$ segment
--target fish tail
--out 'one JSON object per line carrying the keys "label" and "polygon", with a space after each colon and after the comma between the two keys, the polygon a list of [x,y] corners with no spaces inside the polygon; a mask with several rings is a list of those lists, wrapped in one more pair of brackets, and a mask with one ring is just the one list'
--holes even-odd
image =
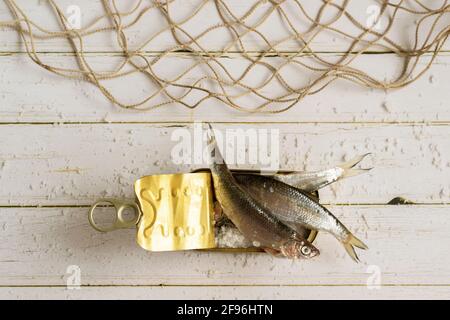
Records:
{"label": "fish tail", "polygon": [[214,132],[212,127],[210,123],[206,123],[207,127],[208,125],[207,136],[207,143],[210,144],[215,143],[216,141]]}
{"label": "fish tail", "polygon": [[338,166],[339,167],[344,170],[344,173],[342,174],[342,178],[346,177],[350,177],[362,174],[369,171],[373,168],[358,169],[354,168],[359,163],[371,153],[366,153],[366,154],[359,156],[356,157]]}
{"label": "fish tail", "polygon": [[224,160],[217,145],[217,143],[214,131],[210,123],[206,123],[208,127],[207,134],[207,146],[209,153],[210,159],[213,164],[224,164]]}
{"label": "fish tail", "polygon": [[355,262],[359,262],[359,259],[355,251],[354,246],[359,248],[362,249],[368,249],[367,245],[366,245],[352,234],[351,234],[342,242],[343,244],[345,249],[350,256]]}

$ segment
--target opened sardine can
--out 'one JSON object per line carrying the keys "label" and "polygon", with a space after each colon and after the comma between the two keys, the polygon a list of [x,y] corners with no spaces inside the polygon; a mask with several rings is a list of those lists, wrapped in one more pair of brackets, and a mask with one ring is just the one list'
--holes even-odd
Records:
{"label": "opened sardine can", "polygon": [[[199,249],[210,249],[223,252],[262,252],[262,248],[250,247],[243,237],[241,241],[224,244],[222,240],[229,238],[227,231],[222,229],[223,216],[214,211],[214,202],[211,175],[209,169],[198,169],[192,173],[146,176],[136,181],[135,186],[136,200],[103,199],[96,202],[91,208],[89,215],[89,221],[96,230],[103,232],[126,228],[137,228],[137,241],[144,249],[152,251],[165,251]],[[371,169],[359,169],[355,167],[368,155],[363,155],[354,158],[347,162],[332,168],[315,172],[281,171],[270,177],[281,181],[312,194],[318,199],[318,189],[345,178],[358,175]],[[102,226],[95,221],[94,216],[97,207],[106,206],[115,208],[115,221],[108,226]],[[231,170],[236,177],[248,175],[261,174],[253,170]],[[303,235],[310,242],[314,241],[318,231],[305,229]],[[133,218],[127,218],[124,212],[128,209],[132,209],[135,214]],[[249,188],[243,183],[242,188]]]}
{"label": "opened sardine can", "polygon": [[[262,248],[248,247],[227,247],[219,246],[215,235],[221,236],[219,228],[215,226],[213,189],[211,176],[210,172],[203,169],[193,173],[155,175],[142,177],[135,182],[135,188],[136,200],[102,199],[96,202],[89,211],[89,221],[93,228],[101,232],[107,232],[119,229],[130,228],[137,228],[137,243],[143,248],[150,251],[171,251],[197,249],[212,249],[223,252],[261,252]],[[114,222],[106,227],[95,221],[97,207],[113,207],[115,211]],[[318,232],[309,230],[308,241],[313,242]],[[125,212],[130,209],[134,212],[133,218],[127,218]],[[234,174],[242,171],[233,170]]]}

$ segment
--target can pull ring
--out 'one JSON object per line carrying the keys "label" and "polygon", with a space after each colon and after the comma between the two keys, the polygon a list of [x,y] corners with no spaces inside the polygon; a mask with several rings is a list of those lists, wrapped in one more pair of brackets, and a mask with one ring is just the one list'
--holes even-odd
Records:
{"label": "can pull ring", "polygon": [[[101,199],[91,206],[88,217],[90,223],[92,227],[98,231],[103,232],[107,232],[119,229],[123,229],[127,228],[136,227],[142,214],[139,206],[136,202],[116,199]],[[112,225],[106,226],[101,226],[95,221],[94,214],[97,207],[102,206],[107,206],[110,205],[114,206],[115,214],[114,221]],[[132,209],[134,212],[134,216],[130,219],[125,219],[124,213],[126,209]]]}

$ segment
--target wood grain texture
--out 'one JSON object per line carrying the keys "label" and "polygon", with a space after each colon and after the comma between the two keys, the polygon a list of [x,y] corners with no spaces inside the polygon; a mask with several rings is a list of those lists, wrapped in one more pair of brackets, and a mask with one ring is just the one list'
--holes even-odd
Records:
{"label": "wood grain texture", "polygon": [[[90,205],[100,197],[134,197],[133,184],[136,179],[149,174],[186,172],[208,166],[204,163],[195,165],[193,157],[189,158],[193,164],[181,165],[174,163],[171,152],[178,143],[173,133],[194,134],[193,125],[123,124],[74,124],[70,125],[0,125],[0,136],[9,138],[0,140],[0,184],[9,187],[0,189],[0,204],[6,206],[35,205]],[[371,152],[372,156],[365,160],[360,167],[375,167],[372,171],[358,177],[353,177],[322,190],[321,199],[322,203],[385,204],[395,197],[402,196],[416,203],[448,203],[450,198],[449,143],[450,127],[442,125],[417,125],[325,124],[236,124],[232,125],[215,125],[216,129],[269,130],[279,139],[279,159],[280,169],[312,170],[323,169],[336,165],[355,156]],[[258,165],[240,164],[241,168],[258,168]],[[248,141],[242,146],[250,152]]]}
{"label": "wood grain texture", "polygon": [[76,265],[81,268],[81,285],[293,285],[345,285],[364,286],[373,279],[374,268],[379,268],[381,285],[450,285],[450,267],[447,252],[450,235],[449,211],[446,206],[425,205],[421,206],[333,206],[329,207],[354,233],[369,245],[369,251],[359,251],[362,263],[356,264],[349,258],[341,245],[331,235],[319,234],[315,243],[322,253],[317,259],[293,261],[275,258],[263,253],[245,254],[229,254],[197,251],[150,253],[140,248],[135,241],[135,231],[131,229],[102,234],[91,228],[87,220],[87,208],[0,208],[0,224],[4,240],[0,246],[0,286],[20,285],[19,286],[41,285],[65,286],[68,275],[66,271],[69,265]]}
{"label": "wood grain texture", "polygon": [[[293,36],[294,32],[278,12],[273,12],[263,24],[258,26],[257,31],[274,44],[280,43],[275,47],[280,51],[298,51],[303,48],[303,44],[293,40],[285,40]],[[167,21],[159,11],[151,10],[134,26],[126,31],[131,50],[169,26]],[[50,6],[44,1],[17,0],[17,2],[26,14],[41,27],[51,30],[60,30],[59,24]],[[207,28],[221,24],[220,16],[214,4],[211,0],[193,19],[182,25],[183,29],[195,36],[201,35]],[[408,48],[414,40],[417,15],[400,13],[388,34],[391,39]],[[306,41],[311,41],[310,47],[316,51],[328,52],[347,51],[351,43],[338,33],[324,31],[311,40],[311,35],[306,36]],[[200,46],[209,51],[221,51],[233,38],[232,33],[224,28],[217,28],[198,40]],[[86,37],[85,49],[89,52],[117,51],[119,47],[113,33],[103,32],[103,33]],[[357,22],[365,27],[375,12],[369,8],[380,3],[375,0],[351,1],[348,7],[348,12],[353,15]],[[81,9],[81,26],[87,26],[97,17],[105,13],[100,0],[80,0],[75,3]],[[307,18],[292,1],[285,1],[282,6],[297,32],[305,32],[311,25]],[[172,5],[170,13],[174,21],[179,22],[186,18],[195,11],[203,1],[199,0],[176,0]],[[71,50],[67,41],[63,39],[45,40],[37,39],[36,44],[37,50],[43,52],[70,52]],[[175,42],[171,32],[167,30],[158,36],[148,45],[143,48],[147,51],[162,51],[174,46]],[[24,51],[24,46],[14,31],[7,31],[0,48],[4,52]],[[268,46],[264,39],[256,33],[250,33],[243,37],[242,41],[246,49],[250,51],[267,50]],[[233,14],[237,17],[242,17],[257,1],[228,0],[226,3]],[[274,7],[267,1],[256,9],[245,21],[249,26],[255,26],[261,18]],[[362,32],[344,16],[332,26],[353,36],[358,36]],[[301,1],[306,13],[314,19],[323,3],[315,1]],[[56,1],[68,18],[72,15],[69,8],[75,4],[70,0]],[[0,20],[7,21],[13,18],[5,3],[0,3]],[[428,18],[419,32],[419,40],[423,41],[429,30],[433,20]],[[137,1],[128,1],[118,5],[124,13],[134,7]],[[442,6],[443,1],[425,0],[423,4],[436,9]],[[328,7],[321,21],[328,21],[338,12]],[[448,16],[444,16],[436,26],[435,34],[449,23]],[[380,21],[380,31],[387,27],[388,20],[384,18]],[[137,16],[135,14],[124,18],[123,23],[131,22]],[[101,27],[109,26],[108,21],[104,19],[96,26]],[[387,51],[383,48],[375,47],[370,51],[380,52]],[[241,34],[245,33],[245,28],[237,28]],[[180,39],[187,40],[180,31]],[[237,45],[230,50],[241,50]],[[393,8],[387,11],[392,14]],[[367,37],[371,41],[374,37]]]}
{"label": "wood grain texture", "polygon": [[[323,92],[306,98],[289,111],[275,115],[251,114],[234,111],[211,99],[193,111],[173,104],[147,112],[123,111],[112,105],[89,83],[64,79],[34,65],[25,54],[23,44],[14,30],[0,30],[0,298],[136,299],[235,299],[351,299],[450,298],[448,247],[450,243],[450,117],[448,81],[450,70],[449,44],[424,76],[408,87],[392,91],[370,90],[342,81],[335,82]],[[354,264],[337,241],[329,235],[320,234],[316,243],[322,255],[313,261],[291,261],[276,259],[264,254],[229,254],[209,252],[148,253],[135,244],[135,230],[123,230],[105,234],[97,233],[88,225],[87,207],[100,197],[133,197],[132,183],[142,175],[175,172],[187,172],[201,165],[175,165],[171,158],[171,134],[176,130],[192,130],[193,121],[213,121],[215,128],[280,129],[280,166],[284,169],[312,170],[326,168],[367,152],[373,153],[361,166],[376,168],[367,174],[342,181],[321,191],[321,200],[370,246],[370,251],[360,253],[363,264]],[[87,59],[96,70],[109,70],[122,59],[114,35],[104,33],[86,38]],[[382,79],[392,79],[401,69],[401,59],[381,48],[374,48],[371,53],[358,57],[354,65]],[[235,74],[241,73],[247,64],[236,52],[223,54],[224,46],[231,38],[227,31],[219,29],[199,41],[204,48],[223,56],[219,59]],[[125,102],[135,102],[153,90],[153,86],[138,74],[122,79],[106,81],[105,85]],[[67,40],[55,39],[35,42],[44,62],[61,66],[76,66]],[[310,45],[330,61],[336,60],[349,46],[341,37],[330,33],[322,33]],[[152,13],[127,32],[132,48],[166,25],[160,14]],[[45,1],[17,0],[26,12],[43,27],[56,28],[57,22]],[[173,53],[155,66],[167,79],[194,61],[188,53]],[[416,21],[402,14],[394,27],[391,37],[406,46],[411,43]],[[219,19],[213,6],[209,5],[185,27],[199,33]],[[259,29],[272,40],[280,40],[290,33],[276,14]],[[78,0],[84,26],[102,11],[101,0]],[[142,50],[150,57],[174,45],[173,37],[167,31]],[[80,266],[82,289],[66,290],[67,268],[70,264]],[[351,1],[351,11],[363,25],[369,13],[366,9],[377,1]],[[296,68],[284,73],[290,84],[306,84],[310,73]],[[179,20],[197,7],[201,0],[178,0],[176,16]],[[255,54],[268,48],[258,36],[250,35],[244,38],[245,47]],[[251,1],[228,0],[230,7],[238,16],[250,7]],[[303,45],[287,40],[276,48],[286,54],[298,52]],[[381,289],[367,288],[367,282],[378,267],[381,273]],[[408,206],[387,206],[387,201],[402,196],[419,204]],[[0,3],[0,22],[12,19],[4,1]],[[305,27],[304,18],[288,9],[300,31]],[[319,2],[304,1],[309,14],[317,12]],[[338,26],[353,34],[357,31],[344,19]],[[265,76],[263,71],[257,70],[249,80],[251,84]],[[248,21],[255,22],[268,7],[266,3]],[[64,10],[75,3],[70,0],[57,0]],[[187,80],[195,78],[205,70],[193,69]],[[276,65],[282,59],[275,55],[265,59]],[[132,1],[120,3],[122,10],[132,6]],[[418,64],[422,68],[430,58],[428,54]],[[450,24],[446,16],[437,28]],[[267,92],[276,92],[277,86],[267,86]],[[165,97],[157,97],[150,105],[163,101]],[[440,4],[430,0],[425,3],[432,7]]]}
{"label": "wood grain texture", "polygon": [[[307,97],[288,111],[280,114],[251,114],[231,109],[217,100],[209,99],[193,110],[174,104],[168,105],[145,112],[123,110],[111,104],[93,84],[63,78],[53,74],[33,64],[25,54],[0,55],[0,123],[15,123],[92,122],[189,122],[193,121],[230,122],[327,122],[424,123],[450,123],[450,117],[448,81],[446,80],[450,71],[450,55],[446,54],[439,57],[429,72],[417,81],[404,89],[386,91],[364,88],[343,80],[334,83],[320,93]],[[104,85],[123,102],[128,103],[140,101],[156,90],[154,85],[143,76],[136,74],[128,77],[105,81]],[[399,59],[391,55],[365,55],[357,59],[355,65],[370,72],[379,79],[391,79],[399,72],[401,65]],[[180,69],[184,69],[195,62],[190,56],[178,54],[165,59],[154,68],[170,80]],[[95,70],[111,70],[122,58],[118,56],[93,54],[87,59]],[[302,69],[287,68],[282,73],[292,86],[301,86],[307,82],[311,74]],[[47,64],[76,68],[73,55],[52,55],[42,57]],[[236,56],[220,59],[235,74],[241,73],[247,63]],[[247,83],[252,84],[267,76],[265,70],[255,69]],[[204,68],[196,68],[186,78],[187,83],[205,74]],[[267,86],[266,92],[272,94],[281,92],[277,84],[273,83]],[[162,96],[157,96],[145,106],[150,107],[167,100]],[[253,105],[255,101],[250,97],[240,100],[244,104]],[[275,63],[279,58],[267,58],[270,63]],[[423,68],[429,57],[419,64]],[[331,55],[330,60],[336,59],[337,55]],[[377,68],[381,63],[384,68]]]}
{"label": "wood grain texture", "polygon": [[154,300],[179,299],[191,300],[220,299],[230,300],[237,299],[285,299],[289,300],[324,299],[334,300],[339,299],[350,299],[354,300],[367,299],[414,299],[427,300],[442,299],[450,295],[450,287],[446,286],[383,286],[379,289],[370,289],[366,287],[344,286],[299,286],[289,287],[275,285],[277,286],[212,286],[154,287],[83,287],[79,290],[69,290],[65,288],[43,287],[30,287],[0,288],[0,299],[99,299],[103,300],[110,299],[150,299]]}

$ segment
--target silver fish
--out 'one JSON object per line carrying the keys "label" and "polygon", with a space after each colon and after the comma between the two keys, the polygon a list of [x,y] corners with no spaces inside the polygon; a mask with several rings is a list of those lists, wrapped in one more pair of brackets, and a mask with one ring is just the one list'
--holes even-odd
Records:
{"label": "silver fish", "polygon": [[[295,171],[290,171],[267,176],[307,192],[314,192],[322,188],[345,178],[356,176],[369,171],[373,168],[353,168],[370,154],[369,153],[356,157],[344,163],[329,169],[309,172]],[[232,174],[247,174],[252,175],[261,173],[252,170],[231,170]],[[200,169],[193,171],[196,172],[206,171],[209,169]]]}
{"label": "silver fish", "polygon": [[[295,171],[276,174],[272,176],[262,176],[268,179],[273,178],[300,189],[313,195],[312,193],[330,184],[345,178],[355,176],[371,170],[371,168],[364,169],[354,168],[357,164],[359,164],[369,153],[356,157],[346,162],[335,167],[320,171],[304,172]],[[270,199],[271,193],[255,192],[255,189],[261,191],[265,190],[263,179],[258,179],[251,188],[247,188],[245,184],[241,186],[251,193],[252,197],[261,202]],[[216,218],[217,225],[232,223],[222,213],[220,205],[215,206]],[[284,221],[299,233],[306,238],[309,236],[310,230],[306,229],[303,225]],[[232,170],[233,175],[239,175],[241,180],[249,176],[257,173],[246,170]],[[263,183],[259,187],[257,183]],[[278,205],[283,206],[283,202]],[[283,220],[283,216],[279,218]]]}
{"label": "silver fish", "polygon": [[371,153],[369,153],[356,157],[348,161],[333,168],[319,171],[307,172],[292,172],[275,174],[270,177],[307,192],[314,192],[330,184],[345,178],[355,176],[367,172],[373,168],[361,169],[357,168],[353,168]]}
{"label": "silver fish", "polygon": [[254,198],[260,200],[262,205],[268,208],[273,215],[277,218],[289,225],[322,231],[330,233],[334,236],[341,242],[352,259],[358,262],[359,260],[353,246],[363,249],[367,249],[366,245],[352,234],[330,211],[319,203],[313,196],[299,189],[277,180],[263,176],[257,175],[236,174],[234,177],[241,187],[249,193]]}
{"label": "silver fish", "polygon": [[225,213],[244,236],[254,245],[258,247],[262,247],[268,252],[275,255],[279,255],[290,258],[311,258],[319,255],[319,250],[310,243],[293,229],[279,220],[264,206],[258,201],[251,197],[248,192],[238,185],[235,179],[226,164],[217,146],[214,134],[211,126],[209,124],[208,139],[209,154],[211,162],[210,166],[214,187],[215,195]]}

